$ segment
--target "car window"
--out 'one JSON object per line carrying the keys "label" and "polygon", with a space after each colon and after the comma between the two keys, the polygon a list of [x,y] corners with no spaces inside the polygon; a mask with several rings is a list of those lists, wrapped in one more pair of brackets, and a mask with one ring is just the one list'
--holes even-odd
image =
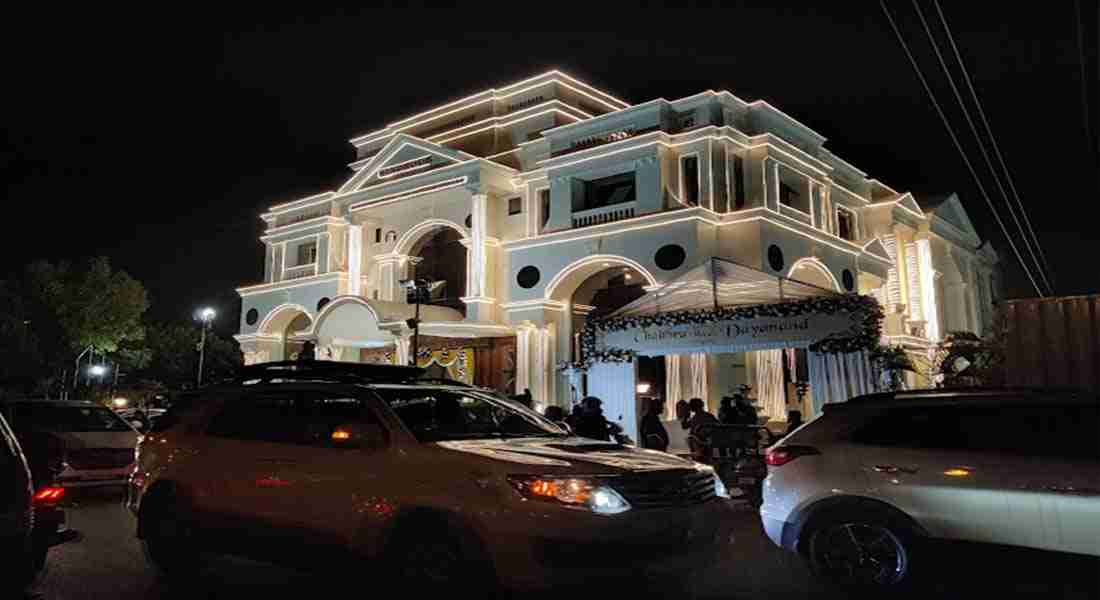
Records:
{"label": "car window", "polygon": [[374,412],[359,398],[336,394],[306,393],[299,398],[299,412],[304,425],[303,437],[298,443],[311,446],[345,448],[357,447],[334,442],[333,434],[343,426],[363,426],[379,428],[384,433],[385,431]]}
{"label": "car window", "polygon": [[44,403],[21,403],[14,405],[12,412],[12,424],[16,430],[22,431],[35,430],[55,432],[132,432],[133,428],[113,411],[105,407],[93,405],[81,406],[52,405]]}
{"label": "car window", "polygon": [[266,393],[258,392],[227,400],[221,410],[211,421],[207,431],[207,435],[240,440],[248,440],[278,443],[297,443],[301,441],[304,431],[304,424],[297,414],[296,395],[292,393]]}
{"label": "car window", "polygon": [[374,389],[420,442],[511,437],[566,436],[565,432],[558,426],[520,404],[475,391],[432,388],[378,387]]}

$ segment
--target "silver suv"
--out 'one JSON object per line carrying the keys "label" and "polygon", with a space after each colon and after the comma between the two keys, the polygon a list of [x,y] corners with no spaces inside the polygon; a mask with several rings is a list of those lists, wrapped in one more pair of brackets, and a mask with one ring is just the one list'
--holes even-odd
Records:
{"label": "silver suv", "polygon": [[128,505],[137,517],[138,533],[152,562],[170,573],[194,570],[201,552],[230,553],[297,566],[319,566],[349,559],[378,567],[412,585],[473,584],[523,589],[608,575],[658,579],[679,585],[716,557],[730,538],[728,493],[710,468],[667,454],[575,437],[521,405],[466,385],[417,382],[421,369],[308,361],[244,367],[239,384],[211,388],[174,405],[138,447],[138,463],[130,479]]}
{"label": "silver suv", "polygon": [[764,528],[774,543],[804,556],[816,574],[851,584],[892,587],[906,583],[923,563],[921,537],[1025,547],[1100,557],[1100,401],[1094,396],[1045,390],[985,389],[979,390],[927,390],[856,397],[844,403],[826,405],[824,415],[798,429],[767,451],[768,475],[765,481],[761,512]]}

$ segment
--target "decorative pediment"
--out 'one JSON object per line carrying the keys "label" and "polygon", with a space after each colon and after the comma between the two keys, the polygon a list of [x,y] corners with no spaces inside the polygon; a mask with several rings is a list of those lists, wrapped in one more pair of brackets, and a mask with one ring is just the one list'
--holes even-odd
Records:
{"label": "decorative pediment", "polygon": [[899,197],[897,201],[897,205],[903,208],[910,210],[918,215],[922,215],[924,214],[920,207],[912,195],[913,194],[907,192]]}
{"label": "decorative pediment", "polygon": [[863,246],[862,251],[865,253],[880,259],[888,263],[892,263],[893,261],[889,252],[881,240],[877,238],[875,238]]}
{"label": "decorative pediment", "polygon": [[473,155],[405,134],[398,134],[391,139],[373,158],[364,165],[340,188],[339,193],[348,193],[375,184],[393,180],[476,158]]}
{"label": "decorative pediment", "polygon": [[941,218],[966,233],[976,236],[978,235],[957,194],[952,194],[949,198],[934,210],[933,214]]}

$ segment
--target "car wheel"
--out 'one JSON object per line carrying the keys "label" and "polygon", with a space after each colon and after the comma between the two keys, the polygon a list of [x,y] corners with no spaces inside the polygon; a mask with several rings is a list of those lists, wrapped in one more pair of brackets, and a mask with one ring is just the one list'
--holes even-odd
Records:
{"label": "car wheel", "polygon": [[163,493],[158,496],[146,499],[141,512],[143,540],[142,545],[147,560],[165,576],[173,577],[192,574],[200,568],[200,555],[196,542],[194,528],[186,519],[176,496],[170,493]]}
{"label": "car wheel", "polygon": [[474,590],[490,595],[496,590],[497,586],[490,561],[471,533],[448,524],[445,520],[433,518],[401,526],[386,551],[386,563],[390,575],[396,578],[404,589],[417,591],[421,594],[459,589]]}
{"label": "car wheel", "polygon": [[808,533],[805,557],[815,575],[846,587],[887,589],[900,588],[912,581],[915,553],[915,538],[909,528],[892,518],[853,513],[835,513],[815,523]]}

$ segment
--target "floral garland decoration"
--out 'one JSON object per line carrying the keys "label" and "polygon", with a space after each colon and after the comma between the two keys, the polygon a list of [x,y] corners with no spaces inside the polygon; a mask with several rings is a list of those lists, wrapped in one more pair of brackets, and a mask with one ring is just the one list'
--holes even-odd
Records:
{"label": "floral garland decoration", "polygon": [[881,306],[874,297],[855,294],[834,295],[801,300],[759,305],[692,310],[640,316],[615,317],[587,322],[581,334],[582,355],[585,367],[597,362],[630,362],[636,355],[630,350],[615,348],[596,349],[597,332],[605,333],[643,327],[655,327],[712,323],[720,321],[750,319],[764,317],[794,317],[810,314],[828,314],[847,313],[856,315],[858,331],[855,335],[834,335],[812,343],[808,349],[821,353],[847,353],[877,348],[881,334],[881,325],[884,315]]}

